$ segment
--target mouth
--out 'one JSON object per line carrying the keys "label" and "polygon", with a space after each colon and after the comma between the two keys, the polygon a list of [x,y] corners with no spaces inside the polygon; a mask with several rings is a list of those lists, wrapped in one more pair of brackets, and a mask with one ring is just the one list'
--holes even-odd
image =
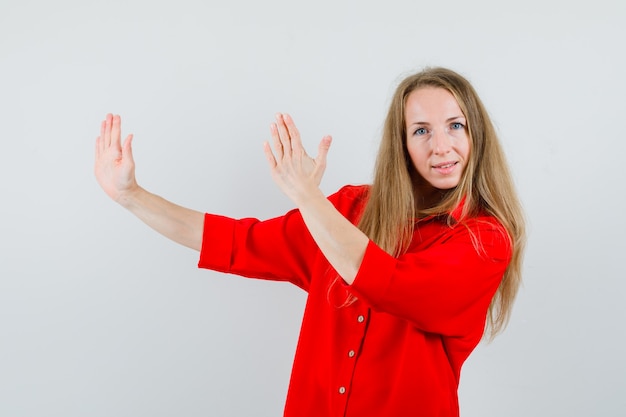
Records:
{"label": "mouth", "polygon": [[433,168],[438,169],[445,169],[450,168],[458,164],[458,161],[455,161],[451,162],[446,162],[439,164],[433,166]]}
{"label": "mouth", "polygon": [[447,161],[449,162],[445,162],[438,164],[434,165],[431,167],[440,173],[445,175],[451,173],[459,162],[457,161]]}

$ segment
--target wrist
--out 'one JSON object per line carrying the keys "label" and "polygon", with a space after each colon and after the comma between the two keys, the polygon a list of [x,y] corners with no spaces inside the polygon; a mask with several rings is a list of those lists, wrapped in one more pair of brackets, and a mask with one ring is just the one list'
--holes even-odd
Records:
{"label": "wrist", "polygon": [[314,187],[305,191],[303,190],[296,195],[295,194],[292,198],[297,207],[301,208],[317,201],[324,200],[325,202],[326,197],[318,187]]}
{"label": "wrist", "polygon": [[127,189],[119,193],[115,201],[123,207],[127,209],[131,209],[135,205],[140,198],[140,196],[145,190],[138,185],[136,183],[134,186]]}

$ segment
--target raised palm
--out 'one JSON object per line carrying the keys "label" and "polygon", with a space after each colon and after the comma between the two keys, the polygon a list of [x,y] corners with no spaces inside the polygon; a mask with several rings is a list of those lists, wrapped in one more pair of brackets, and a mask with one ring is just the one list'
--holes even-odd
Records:
{"label": "raised palm", "polygon": [[132,154],[131,144],[133,135],[128,135],[123,144],[121,142],[121,118],[117,115],[108,114],[102,123],[100,135],[96,140],[95,161],[95,165],[94,170],[97,181],[109,197],[118,202],[122,199],[124,195],[132,191],[138,187],[135,177],[135,166]]}
{"label": "raised palm", "polygon": [[331,141],[331,136],[325,136],[320,143],[317,157],[312,158],[305,152],[299,133],[292,118],[287,114],[278,113],[276,117],[276,122],[271,125],[271,133],[273,138],[274,152],[268,142],[265,143],[265,151],[270,167],[273,179],[285,194],[298,204],[306,194],[318,188],[326,167],[326,159]]}

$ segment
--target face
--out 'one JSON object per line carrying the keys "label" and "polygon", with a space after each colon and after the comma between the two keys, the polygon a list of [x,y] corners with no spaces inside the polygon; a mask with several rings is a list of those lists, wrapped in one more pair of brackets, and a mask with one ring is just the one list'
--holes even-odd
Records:
{"label": "face", "polygon": [[466,127],[466,120],[454,96],[446,89],[434,87],[422,87],[410,93],[405,103],[406,140],[408,151],[414,167],[419,175],[418,183],[420,195],[426,197],[438,194],[438,190],[446,190],[456,187],[467,164],[470,152],[470,145],[468,131]]}

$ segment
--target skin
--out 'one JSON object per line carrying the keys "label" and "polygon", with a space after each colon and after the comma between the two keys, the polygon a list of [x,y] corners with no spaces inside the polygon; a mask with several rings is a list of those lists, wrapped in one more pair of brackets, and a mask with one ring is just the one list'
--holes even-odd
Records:
{"label": "skin", "polygon": [[150,227],[172,240],[185,246],[199,251],[201,248],[204,218],[204,214],[200,212],[181,207],[145,190],[137,184],[135,177],[135,164],[132,152],[132,142],[133,136],[129,134],[122,147],[121,140],[121,117],[108,114],[102,123],[100,135],[96,140],[95,171],[96,179],[109,197],[130,211]]}
{"label": "skin", "polygon": [[[326,156],[332,139],[328,136],[322,139],[319,148],[319,155],[314,159],[308,156],[302,146],[299,133],[289,115],[276,114],[276,121],[270,128],[275,148],[274,153],[267,142],[264,146],[272,176],[278,185],[294,202],[299,209],[310,232],[329,261],[347,283],[352,283],[359,267],[369,240],[362,232],[341,215],[325,197],[318,187],[326,165]],[[100,136],[96,139],[95,172],[96,179],[107,195],[134,214],[146,224],[171,240],[196,250],[201,250],[204,221],[203,213],[179,206],[149,192],[138,185],[135,176],[135,166],[132,150],[132,135],[128,136],[122,145],[121,136],[121,117],[108,114],[102,123]]]}
{"label": "skin", "polygon": [[[335,209],[319,188],[326,166],[326,159],[331,143],[331,136],[322,137],[316,158],[311,157],[304,151],[300,135],[290,115],[278,113],[270,128],[273,143],[264,142],[264,150],[273,180],[298,208],[308,229],[324,255],[347,284],[351,284],[356,276],[370,239]],[[120,116],[108,114],[102,123],[100,135],[96,140],[95,175],[98,182],[108,196],[131,212],[153,229],[174,241],[195,250],[201,250],[204,221],[204,213],[179,206],[149,192],[138,185],[135,175],[135,164],[132,151],[133,135],[128,135],[122,144]],[[433,196],[438,189],[446,189],[456,186],[469,154],[469,141],[465,132],[465,140],[456,125],[451,129],[452,123],[462,123],[449,117],[462,115],[455,100],[456,109],[442,91],[452,97],[447,91],[439,89],[420,89],[410,94],[406,104],[407,130],[407,143],[411,158],[422,181],[421,191]],[[450,166],[442,167],[442,162]]]}
{"label": "skin", "polygon": [[466,120],[455,98],[449,91],[442,88],[426,87],[412,91],[407,98],[405,106],[406,141],[408,152],[418,175],[417,179],[418,195],[423,196],[423,206],[429,206],[437,202],[441,190],[447,190],[457,186],[467,164],[470,152],[470,144]]}
{"label": "skin", "polygon": [[346,283],[350,284],[354,281],[369,242],[369,238],[335,209],[318,187],[326,165],[326,158],[331,141],[331,136],[324,137],[320,143],[318,156],[314,159],[308,156],[303,148],[299,133],[291,117],[286,114],[276,114],[276,122],[270,126],[274,147],[274,152],[266,141],[264,148],[273,179],[281,189],[297,206],[309,231],[324,255]]}

